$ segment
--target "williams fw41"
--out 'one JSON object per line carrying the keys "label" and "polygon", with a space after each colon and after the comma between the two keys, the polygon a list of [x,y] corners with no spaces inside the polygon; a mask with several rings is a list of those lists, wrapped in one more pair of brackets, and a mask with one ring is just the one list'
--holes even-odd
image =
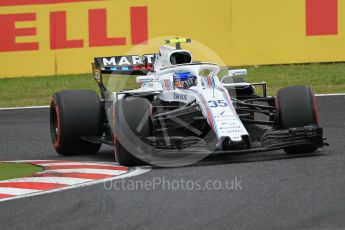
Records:
{"label": "williams fw41", "polygon": [[[114,146],[116,159],[119,164],[127,166],[141,165],[146,163],[153,164],[160,161],[173,162],[177,158],[197,161],[209,155],[222,155],[252,153],[282,149],[289,154],[298,154],[311,153],[324,146],[323,129],[319,126],[315,96],[309,86],[290,86],[279,90],[276,96],[266,96],[266,83],[249,83],[239,76],[248,74],[245,69],[226,70],[220,78],[221,67],[216,64],[193,61],[191,52],[181,48],[181,43],[189,43],[190,39],[175,38],[166,41],[157,54],[146,54],[141,57],[135,55],[94,58],[93,75],[100,89],[100,99],[96,92],[85,90],[68,90],[55,93],[52,98],[50,113],[51,134],[53,145],[57,152],[64,155],[97,153],[102,144]],[[109,74],[119,80],[126,78],[135,78],[140,88],[114,92],[103,82]]]}

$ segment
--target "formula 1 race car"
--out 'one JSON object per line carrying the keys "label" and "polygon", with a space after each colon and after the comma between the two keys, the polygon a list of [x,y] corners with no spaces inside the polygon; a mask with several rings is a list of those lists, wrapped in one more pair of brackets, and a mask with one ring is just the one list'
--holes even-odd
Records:
{"label": "formula 1 race car", "polygon": [[[95,91],[83,90],[70,90],[57,92],[53,95],[50,110],[51,137],[53,145],[57,152],[64,155],[96,153],[102,144],[114,146],[116,159],[120,165],[133,166],[147,163],[154,164],[156,159],[173,160],[177,156],[192,154],[207,156],[211,154],[220,155],[252,153],[283,149],[289,154],[311,153],[324,146],[323,130],[319,125],[315,97],[310,87],[304,86],[290,86],[279,90],[276,96],[267,96],[265,82],[251,84],[239,76],[248,74],[246,69],[227,70],[225,75],[219,78],[221,67],[216,64],[193,61],[191,52],[181,48],[181,43],[190,43],[190,39],[175,38],[166,41],[157,54],[148,54],[141,57],[134,55],[95,58],[92,65],[94,77],[100,89],[101,100]],[[109,91],[103,81],[105,74],[113,74],[117,77],[124,75],[135,75],[140,88],[115,92]],[[258,96],[257,88],[262,92]]]}

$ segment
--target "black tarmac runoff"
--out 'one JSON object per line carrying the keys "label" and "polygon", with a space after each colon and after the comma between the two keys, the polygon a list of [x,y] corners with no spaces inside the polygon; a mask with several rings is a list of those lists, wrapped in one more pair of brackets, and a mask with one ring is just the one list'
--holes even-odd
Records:
{"label": "black tarmac runoff", "polygon": [[[99,184],[53,193],[3,202],[0,203],[0,230],[37,229],[167,229],[345,229],[345,96],[323,96],[317,98],[320,124],[324,129],[324,134],[330,146],[309,155],[288,155],[281,151],[207,159],[197,164],[186,167],[174,168],[154,168],[148,173],[111,183]],[[0,110],[0,160],[69,160],[114,162],[113,148],[103,147],[97,155],[65,157],[57,155],[51,145],[49,129],[49,108],[34,109]]]}

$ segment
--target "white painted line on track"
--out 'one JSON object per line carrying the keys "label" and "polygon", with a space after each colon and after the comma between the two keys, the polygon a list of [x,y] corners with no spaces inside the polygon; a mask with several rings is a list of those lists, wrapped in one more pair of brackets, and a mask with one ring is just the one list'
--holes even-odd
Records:
{"label": "white painted line on track", "polygon": [[150,171],[152,169],[149,167],[134,167],[136,168],[132,168],[132,170],[125,174],[110,178],[108,178],[100,180],[92,181],[72,186],[59,188],[50,190],[35,192],[37,193],[32,193],[19,196],[12,197],[1,199],[0,198],[0,203],[3,202],[11,200],[26,198],[41,195],[53,193],[61,191],[73,189],[92,185],[108,182],[115,180],[117,180],[140,175]]}
{"label": "white painted line on track", "polygon": [[[95,162],[91,163],[87,162],[62,162],[60,163],[57,162],[53,163],[48,163],[38,164],[41,166],[46,166],[44,167],[51,166],[61,166],[78,165],[86,165],[84,166],[92,165],[96,165],[100,163],[101,162]],[[109,164],[109,166],[114,166],[113,164]],[[30,162],[29,160],[28,162]]]}
{"label": "white painted line on track", "polygon": [[81,168],[82,169],[77,168],[75,169],[59,169],[49,170],[45,170],[36,174],[37,175],[51,173],[72,173],[84,173],[95,174],[114,175],[120,175],[127,172],[128,171],[121,170],[117,170],[99,169],[88,169],[90,168],[85,169]]}
{"label": "white painted line on track", "polygon": [[17,110],[32,109],[39,109],[48,108],[51,106],[28,106],[26,107],[12,107],[4,108],[0,108],[0,112],[2,110]]}
{"label": "white painted line on track", "polygon": [[[26,107],[12,107],[4,108],[0,108],[0,111],[5,110],[14,110],[31,109],[39,109],[48,108],[51,106],[28,106]],[[334,93],[332,94],[317,94],[315,95],[319,97],[334,96],[345,96],[345,93]]]}
{"label": "white painted line on track", "polygon": [[[80,165],[84,164],[86,165],[90,165],[101,164],[111,166],[119,166],[118,164],[114,164],[114,162],[93,161],[86,161],[84,162],[68,160],[4,160],[0,162],[15,163],[28,163],[35,162],[36,165],[42,166],[46,166],[45,164],[50,164],[69,165],[76,165],[76,164]],[[40,163],[40,162],[44,162],[45,163]],[[120,167],[124,167],[124,168],[126,167],[122,166]],[[50,165],[46,165],[48,166]]]}
{"label": "white painted line on track", "polygon": [[[3,195],[3,193],[10,195],[15,195],[15,196],[28,194],[31,193],[39,192],[42,190],[28,189],[20,188],[6,187],[2,187],[1,186],[0,191]],[[2,201],[1,199],[0,202]]]}
{"label": "white painted line on track", "polygon": [[[139,167],[127,168],[111,162],[84,162],[60,160],[24,160],[22,161],[0,161],[3,162],[7,162],[28,163],[37,165],[43,167],[44,171],[35,174],[27,177],[18,178],[0,181],[0,202],[29,197],[61,191],[71,189],[87,186],[135,176],[151,171],[151,167]],[[51,167],[62,167],[65,166],[69,168],[55,169],[48,169]],[[91,168],[94,166],[99,168]],[[101,168],[105,166],[105,170]]]}
{"label": "white painted line on track", "polygon": [[335,93],[333,94],[317,94],[315,95],[319,97],[334,96],[345,96],[345,93]]}
{"label": "white painted line on track", "polygon": [[12,179],[4,181],[0,181],[0,188],[2,183],[15,182],[35,182],[50,183],[61,184],[70,185],[88,182],[91,181],[93,181],[93,179],[74,178],[68,177],[24,177],[26,178],[22,178]]}

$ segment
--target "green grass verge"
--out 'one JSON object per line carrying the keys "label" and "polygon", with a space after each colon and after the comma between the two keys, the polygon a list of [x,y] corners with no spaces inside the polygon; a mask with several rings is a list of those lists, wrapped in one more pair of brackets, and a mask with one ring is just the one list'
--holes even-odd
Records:
{"label": "green grass verge", "polygon": [[288,65],[263,66],[256,68],[252,67],[248,69],[248,76],[245,78],[250,82],[266,81],[268,85],[268,95],[275,95],[278,89],[288,86],[295,85],[308,85],[312,87],[315,93],[345,93],[345,63],[334,63],[330,64],[310,64]]}
{"label": "green grass verge", "polygon": [[[274,95],[279,88],[292,85],[310,85],[316,93],[338,93],[345,92],[345,63],[334,63],[330,64],[311,64],[283,65],[252,67],[248,67],[248,75],[245,79],[250,82],[257,82],[266,81],[268,85],[268,95]],[[78,75],[69,75],[53,76],[18,78],[0,79],[0,107],[24,106],[37,105],[48,105],[52,94],[57,91],[68,89],[86,89],[99,90],[91,74],[80,74]],[[135,81],[135,77],[122,77],[116,78],[123,83],[119,84],[124,88],[129,88],[136,87]],[[115,90],[116,87],[111,89]]]}
{"label": "green grass verge", "polygon": [[5,180],[9,179],[18,178],[31,175],[38,172],[42,171],[44,170],[40,167],[28,164],[22,163],[0,163],[0,180]]}
{"label": "green grass verge", "polygon": [[0,79],[0,107],[24,106],[37,105],[49,105],[51,97],[53,93],[61,90],[70,89],[82,89],[84,88],[97,90],[97,86],[94,80],[92,79],[91,74],[80,74],[82,75],[62,76],[50,76],[38,77],[16,78]]}

